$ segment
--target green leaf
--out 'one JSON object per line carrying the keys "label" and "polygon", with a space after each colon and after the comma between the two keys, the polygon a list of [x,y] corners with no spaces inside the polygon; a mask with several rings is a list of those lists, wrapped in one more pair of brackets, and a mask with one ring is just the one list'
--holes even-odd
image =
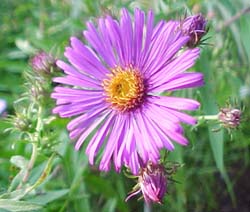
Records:
{"label": "green leaf", "polygon": [[18,38],[15,40],[16,45],[21,51],[24,54],[34,54],[36,50],[34,48],[34,46],[33,48],[28,40],[25,40]]}
{"label": "green leaf", "polygon": [[240,34],[242,39],[241,40],[245,49],[246,54],[248,55],[248,60],[250,64],[250,44],[249,40],[250,28],[250,22],[249,24],[250,15],[246,15],[246,16],[241,18],[240,23]]}
{"label": "green leaf", "polygon": [[[197,64],[198,65],[198,69],[203,71],[206,84],[201,90],[202,106],[205,114],[208,115],[214,115],[218,113],[218,109],[216,103],[216,101],[214,97],[216,92],[214,88],[212,83],[214,79],[211,77],[212,70],[209,63],[207,62],[210,60],[209,56],[207,52],[203,52]],[[212,126],[214,127],[209,126],[208,128],[209,134],[209,139],[211,147],[216,164],[217,167],[222,174],[224,171],[223,150],[223,131],[215,132],[212,131],[212,129],[217,129],[215,128],[219,126]]]}
{"label": "green leaf", "polygon": [[[22,156],[18,155],[15,155],[11,157],[10,162],[16,166],[16,167],[20,168],[20,170],[16,176],[15,176],[11,182],[11,183],[8,190],[9,192],[13,190],[21,181],[27,169],[28,165],[28,160],[26,159]],[[14,196],[19,192],[15,193],[14,194],[13,198]]]}
{"label": "green leaf", "polygon": [[42,173],[38,179],[33,185],[26,189],[25,193],[23,194],[27,194],[28,193],[37,187],[46,180],[46,179],[50,173],[50,172],[52,168],[53,162],[55,155],[56,154],[52,154],[49,159]]}
{"label": "green leaf", "polygon": [[[212,72],[211,63],[207,62],[210,61],[211,55],[208,55],[208,51],[204,52],[203,52],[197,65],[198,65],[199,70],[203,70],[205,81],[211,83],[206,83],[206,84],[201,90],[203,109],[206,115],[213,115],[218,113],[218,108],[216,104],[216,99],[214,98],[216,91],[213,85],[214,80],[211,74]],[[223,129],[218,132],[213,132],[213,129],[215,129],[219,128],[219,125],[215,125],[212,127],[213,126],[208,126],[209,136],[210,145],[212,150],[216,165],[222,176],[227,186],[228,191],[234,204],[235,204],[235,196],[233,192],[232,185],[232,184],[229,178],[225,169],[224,163],[223,150],[224,146]]]}
{"label": "green leaf", "polygon": [[[188,188],[187,187],[186,181],[183,180],[182,183],[176,183],[176,185],[175,186],[178,194],[178,198],[174,200],[175,208],[178,210],[176,211],[180,211],[185,212],[186,210],[185,206],[187,203],[187,193],[184,191]],[[179,145],[175,145],[175,151],[169,153],[168,160],[171,161],[179,162],[181,165],[183,162],[183,147]],[[185,168],[181,169],[179,169],[175,176],[175,179],[180,180],[178,179],[185,179]]]}
{"label": "green leaf", "polygon": [[[82,154],[84,150],[83,148],[79,154],[78,155],[70,145],[66,145],[67,147],[64,158],[64,168],[67,172],[67,175],[70,180],[71,184],[71,185],[68,197],[70,197],[66,200],[70,201],[69,200],[73,202],[73,206],[72,210],[77,211],[81,211],[88,212],[92,211],[89,199],[88,191],[86,188],[86,180],[83,179],[83,174],[86,170],[88,166],[88,164],[87,157]],[[82,195],[80,199],[76,197],[80,194]]]}
{"label": "green leaf", "polygon": [[112,198],[108,200],[104,206],[102,210],[104,212],[115,212],[116,207],[117,203],[117,202],[116,198]]}
{"label": "green leaf", "polygon": [[[231,31],[236,44],[238,49],[239,54],[244,62],[246,61],[246,55],[245,55],[243,47],[241,41],[240,30],[237,24],[235,23],[231,23],[229,27]],[[225,6],[224,6],[223,2],[217,1],[218,0],[214,1],[214,6],[218,8],[219,12],[220,12],[224,19],[224,21],[228,20],[232,18],[232,13],[231,15],[229,9]]]}
{"label": "green leaf", "polygon": [[[50,173],[52,167],[52,163],[55,156],[55,154],[52,154],[47,163],[43,171],[40,175],[40,176],[33,185],[29,186],[28,186],[25,188],[19,189],[12,192],[11,191],[10,193],[11,189],[8,190],[10,191],[0,196],[0,197],[5,198],[17,199],[21,199],[22,198],[44,182]],[[15,163],[21,163],[17,165],[20,166],[22,166],[22,164],[23,163],[19,162],[23,160],[14,160]],[[19,159],[22,157],[16,157],[13,159]],[[20,178],[22,176],[18,175],[16,175]],[[13,186],[12,187],[13,181],[10,188],[14,187]]]}
{"label": "green leaf", "polygon": [[0,199],[0,209],[4,209],[8,211],[15,212],[34,211],[42,209],[42,206],[37,204],[30,203],[25,201],[19,201],[7,199]]}
{"label": "green leaf", "polygon": [[29,199],[29,202],[39,204],[46,205],[46,204],[51,202],[65,195],[69,192],[69,189],[61,189],[63,190],[49,191],[45,193],[40,194],[35,197],[31,199]]}
{"label": "green leaf", "polygon": [[18,155],[15,155],[11,157],[10,162],[16,166],[17,167],[21,169],[23,169],[27,168],[28,164],[28,160],[26,159],[22,156]]}
{"label": "green leaf", "polygon": [[[218,129],[219,127],[219,125],[214,125],[213,127],[209,126],[208,127],[209,135],[209,139],[212,150],[216,164],[217,167],[222,174],[225,170],[224,169],[223,150],[224,145],[223,136],[223,130],[221,130],[218,132],[213,132],[213,129]],[[210,111],[218,112],[216,111],[218,111],[216,106],[214,104]]]}
{"label": "green leaf", "polygon": [[7,192],[2,194],[0,197],[0,199],[9,199],[18,200],[23,197],[26,188],[22,188],[22,189],[15,190],[11,192]]}

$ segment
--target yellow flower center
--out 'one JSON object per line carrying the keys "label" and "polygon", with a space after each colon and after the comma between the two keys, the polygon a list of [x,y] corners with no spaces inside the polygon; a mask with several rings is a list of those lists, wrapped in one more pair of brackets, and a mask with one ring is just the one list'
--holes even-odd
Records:
{"label": "yellow flower center", "polygon": [[111,70],[112,73],[108,75],[108,79],[103,80],[103,84],[104,90],[106,94],[106,101],[110,103],[112,108],[124,112],[124,111],[128,111],[137,107],[142,103],[145,89],[142,76],[141,76],[140,72],[135,69],[131,67],[130,67],[123,69],[120,67],[116,67],[116,68]]}

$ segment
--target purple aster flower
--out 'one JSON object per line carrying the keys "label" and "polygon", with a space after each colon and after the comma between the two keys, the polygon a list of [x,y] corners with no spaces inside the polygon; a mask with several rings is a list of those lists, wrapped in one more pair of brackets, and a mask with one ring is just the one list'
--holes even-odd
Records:
{"label": "purple aster flower", "polygon": [[167,178],[164,166],[160,164],[153,164],[152,162],[148,162],[147,166],[143,168],[141,168],[140,173],[138,177],[138,183],[130,194],[126,199],[126,201],[135,195],[141,192],[147,204],[152,203],[162,203],[162,200],[167,190]]}
{"label": "purple aster flower", "polygon": [[88,141],[86,151],[90,164],[94,164],[94,158],[98,152],[103,152],[99,167],[103,171],[109,171],[112,159],[117,172],[124,165],[128,166],[133,174],[138,174],[140,166],[139,157],[145,164],[149,160],[156,164],[160,156],[159,150],[163,148],[170,150],[174,149],[173,141],[185,146],[188,142],[183,135],[182,122],[189,124],[195,124],[197,120],[179,110],[194,110],[199,107],[199,103],[191,99],[158,95],[164,91],[172,91],[180,89],[195,87],[203,85],[203,75],[199,73],[191,73],[185,71],[193,66],[199,55],[199,48],[178,51],[189,41],[189,36],[180,36],[182,31],[176,31],[176,22],[171,21],[167,22],[161,21],[154,27],[154,14],[150,10],[146,17],[143,11],[135,9],[133,22],[127,10],[123,8],[120,21],[115,20],[110,16],[98,19],[97,27],[92,22],[87,22],[87,30],[83,32],[84,37],[88,43],[85,44],[75,37],[71,37],[71,46],[66,48],[65,55],[70,64],[59,60],[56,65],[65,71],[66,76],[54,78],[54,81],[68,86],[57,86],[52,94],[52,98],[56,99],[57,107],[52,111],[63,117],[75,117],[67,126],[70,138],[76,140],[75,150],[79,150],[84,143]]}
{"label": "purple aster flower", "polygon": [[180,26],[179,26],[182,31],[184,35],[188,35],[190,38],[186,45],[191,48],[195,47],[199,44],[200,44],[201,39],[207,32],[207,22],[203,16],[201,15],[203,14],[200,14],[196,15],[190,16],[184,19],[180,24]]}

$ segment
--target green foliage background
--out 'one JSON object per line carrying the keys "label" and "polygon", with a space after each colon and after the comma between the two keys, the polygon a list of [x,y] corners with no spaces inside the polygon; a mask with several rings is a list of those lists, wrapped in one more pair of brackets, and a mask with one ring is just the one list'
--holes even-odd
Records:
{"label": "green foliage background", "polygon": [[[219,127],[213,123],[206,123],[202,120],[195,128],[186,127],[186,135],[190,141],[190,145],[184,148],[176,145],[176,150],[169,155],[169,160],[176,161],[184,164],[174,177],[177,183],[170,182],[167,194],[162,205],[153,205],[151,211],[236,211],[242,207],[246,209],[250,207],[250,186],[244,183],[250,175],[250,140],[249,113],[250,93],[250,42],[249,38],[250,30],[250,2],[243,0],[232,1],[228,0],[192,0],[188,1],[162,0],[139,0],[135,1],[121,0],[103,0],[99,1],[85,0],[2,0],[0,9],[0,97],[8,102],[7,113],[14,115],[13,104],[25,90],[23,72],[28,69],[29,58],[38,50],[42,49],[52,54],[58,58],[63,58],[63,51],[69,40],[70,35],[80,36],[85,27],[85,21],[110,13],[116,16],[120,8],[125,7],[132,11],[134,7],[139,7],[145,10],[152,8],[156,14],[156,19],[179,19],[187,14],[202,12],[209,21],[208,45],[202,46],[202,55],[193,69],[204,73],[206,85],[202,88],[191,91],[179,92],[178,94],[197,98],[203,104],[197,115],[217,114],[220,107],[225,107],[228,99],[237,100],[235,106],[243,110],[243,118],[240,129],[233,131],[231,135],[224,129],[214,133],[214,129]],[[147,211],[142,201],[134,199],[124,202],[127,194],[134,185],[134,181],[114,172],[104,173],[99,173],[96,167],[90,168],[83,150],[75,152],[72,144],[69,140],[65,128],[67,121],[57,119],[49,125],[57,131],[55,146],[48,145],[40,151],[34,167],[31,171],[28,183],[33,184],[45,170],[48,175],[45,180],[30,193],[18,200],[13,196],[1,196],[0,201],[0,211],[29,211],[33,210],[44,211],[108,211]],[[17,133],[7,133],[3,130],[11,126],[0,118],[0,195],[6,193],[20,169],[9,160],[15,155],[20,155],[29,160],[31,153],[31,145],[20,138]],[[56,151],[60,154],[56,156],[48,163],[52,151]]]}

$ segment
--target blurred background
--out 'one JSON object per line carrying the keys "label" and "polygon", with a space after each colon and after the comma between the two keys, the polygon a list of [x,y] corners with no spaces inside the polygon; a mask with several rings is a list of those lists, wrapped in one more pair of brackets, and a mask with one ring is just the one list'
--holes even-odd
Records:
{"label": "blurred background", "polygon": [[[0,99],[7,101],[7,109],[1,114],[0,123],[0,194],[6,193],[14,177],[19,173],[19,169],[9,161],[15,155],[20,155],[29,160],[31,152],[31,146],[20,138],[19,134],[6,132],[5,129],[10,127],[10,123],[4,121],[4,117],[15,114],[13,104],[25,90],[23,72],[28,69],[30,59],[37,51],[42,50],[51,53],[54,57],[64,59],[63,54],[64,49],[72,35],[80,37],[87,20],[110,14],[118,17],[120,8],[125,7],[132,11],[136,7],[146,10],[153,9],[156,15],[156,21],[162,19],[175,19],[179,20],[187,15],[201,13],[208,19],[209,30],[205,44],[201,48],[203,52],[193,69],[204,73],[206,85],[202,88],[178,93],[178,95],[190,96],[199,100],[202,106],[195,115],[213,115],[218,113],[221,108],[229,107],[241,109],[243,114],[239,128],[229,131],[214,123],[200,121],[198,125],[192,128],[186,126],[186,135],[191,143],[185,148],[176,145],[176,151],[169,154],[169,160],[184,164],[173,177],[176,182],[169,182],[167,194],[162,205],[153,205],[151,211],[187,212],[212,211],[230,212],[237,211],[250,211],[250,127],[249,123],[250,113],[249,107],[250,97],[250,0],[192,0],[188,1],[180,0],[139,0],[135,1],[121,0],[102,0],[98,1],[86,0],[1,0],[0,13]],[[124,176],[123,172],[119,174],[114,172],[100,173],[96,167],[90,167],[82,149],[80,153],[74,151],[73,144],[69,141],[65,127],[68,120],[56,120],[52,125],[57,131],[57,145],[55,145],[61,156],[56,158],[53,162],[51,173],[37,189],[22,199],[29,203],[38,203],[44,205],[39,211],[67,211],[71,212],[105,211],[110,212],[146,211],[143,201],[134,198],[125,203],[126,196],[136,182]],[[49,145],[40,152],[30,178],[30,184],[37,173],[45,167]]]}

